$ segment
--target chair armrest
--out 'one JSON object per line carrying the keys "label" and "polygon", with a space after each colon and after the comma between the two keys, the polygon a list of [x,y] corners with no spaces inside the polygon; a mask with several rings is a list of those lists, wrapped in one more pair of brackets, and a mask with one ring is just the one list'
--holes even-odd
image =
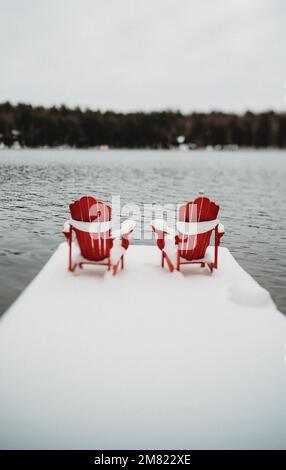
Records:
{"label": "chair armrest", "polygon": [[70,230],[70,225],[69,221],[67,221],[64,223],[63,232],[69,232]]}
{"label": "chair armrest", "polygon": [[222,236],[225,232],[225,230],[223,224],[220,223],[218,226],[218,233]]}
{"label": "chair armrest", "polygon": [[160,250],[164,250],[167,241],[175,240],[176,234],[176,232],[168,226],[166,222],[162,219],[156,219],[151,223],[152,229],[156,235],[156,241],[157,245]]}
{"label": "chair armrest", "polygon": [[71,235],[71,227],[69,221],[66,221],[64,224],[64,226],[62,232],[66,238],[68,240]]}
{"label": "chair armrest", "polygon": [[152,229],[157,235],[162,237],[162,235],[170,235],[171,237],[175,237],[176,233],[175,230],[171,229],[163,219],[156,219],[151,223]]}
{"label": "chair armrest", "polygon": [[127,236],[132,233],[135,228],[136,224],[136,222],[132,220],[125,220],[122,224],[120,232],[121,232],[121,236]]}
{"label": "chair armrest", "polygon": [[136,225],[136,222],[132,220],[125,220],[122,224],[121,228],[112,232],[112,237],[115,241],[115,239],[126,238],[132,233]]}

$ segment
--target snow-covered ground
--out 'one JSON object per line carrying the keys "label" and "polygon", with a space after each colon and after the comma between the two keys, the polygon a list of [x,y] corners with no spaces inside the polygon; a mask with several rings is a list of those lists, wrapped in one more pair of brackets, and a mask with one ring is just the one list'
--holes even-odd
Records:
{"label": "snow-covered ground", "polygon": [[67,245],[62,244],[41,272],[4,316],[0,323],[0,448],[83,448],[87,449],[154,448],[198,449],[203,448],[286,448],[286,318],[277,311],[270,297],[236,262],[227,249],[220,248],[220,268],[212,274],[195,266],[186,266],[180,274],[161,269],[159,252],[154,246],[131,246],[126,255],[124,271],[113,277],[102,267],[80,270],[73,273],[67,273]]}

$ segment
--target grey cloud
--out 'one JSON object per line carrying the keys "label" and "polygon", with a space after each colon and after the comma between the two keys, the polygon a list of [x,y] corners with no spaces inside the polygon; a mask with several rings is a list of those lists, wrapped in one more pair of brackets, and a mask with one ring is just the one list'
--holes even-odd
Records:
{"label": "grey cloud", "polygon": [[8,100],[48,105],[65,103],[74,106],[122,110],[154,109],[173,108],[185,111],[218,109],[240,111],[247,109],[284,109],[284,86],[286,75],[284,46],[286,37],[286,3],[280,0],[204,0],[199,3],[194,0],[78,0],[49,0],[42,2],[35,0],[0,0],[1,17],[0,22],[0,101]]}

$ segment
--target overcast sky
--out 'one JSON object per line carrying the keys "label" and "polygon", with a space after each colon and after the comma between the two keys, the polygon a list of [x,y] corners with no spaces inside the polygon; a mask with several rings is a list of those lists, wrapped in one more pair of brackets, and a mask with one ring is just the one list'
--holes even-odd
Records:
{"label": "overcast sky", "polygon": [[132,110],[149,110],[170,108],[184,111],[220,109],[236,111],[274,109],[285,110],[286,52],[286,0],[10,0],[0,0],[0,101],[25,102],[35,104],[51,105],[55,104],[127,111]]}

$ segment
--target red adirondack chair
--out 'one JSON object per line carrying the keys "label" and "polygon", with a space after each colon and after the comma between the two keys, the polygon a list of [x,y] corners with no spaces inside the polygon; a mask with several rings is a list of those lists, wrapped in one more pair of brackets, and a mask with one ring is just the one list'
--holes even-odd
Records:
{"label": "red adirondack chair", "polygon": [[[69,271],[74,271],[77,266],[81,268],[86,264],[90,264],[107,266],[108,270],[113,269],[113,274],[116,274],[120,263],[123,270],[124,266],[124,255],[129,245],[128,237],[135,228],[136,223],[130,220],[123,222],[121,229],[116,231],[112,231],[112,220],[111,215],[112,211],[110,206],[90,196],[84,196],[69,205],[71,218],[65,225],[63,232],[67,239],[69,244],[69,260],[68,267]],[[73,260],[73,234],[75,234],[80,253],[75,262]]]}
{"label": "red adirondack chair", "polygon": [[[162,253],[161,263],[163,268],[165,259],[171,272],[176,268],[179,272],[181,265],[188,264],[200,264],[202,268],[207,265],[211,272],[218,267],[218,248],[220,244],[220,240],[224,233],[224,228],[217,218],[219,207],[215,202],[211,201],[206,197],[200,197],[179,207],[178,214],[177,230],[171,230],[163,220],[155,220],[152,224],[152,228],[157,237],[157,245]],[[212,258],[206,253],[213,231],[215,236],[214,251],[214,257]]]}

